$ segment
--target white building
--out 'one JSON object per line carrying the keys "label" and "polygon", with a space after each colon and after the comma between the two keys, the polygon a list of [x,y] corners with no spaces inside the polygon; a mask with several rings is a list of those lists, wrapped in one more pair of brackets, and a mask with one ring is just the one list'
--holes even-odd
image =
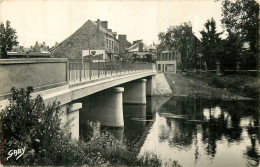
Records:
{"label": "white building", "polygon": [[179,53],[176,51],[172,51],[167,49],[167,50],[162,51],[162,52],[159,56],[156,62],[157,70],[159,72],[169,72],[176,73],[177,69],[177,67],[176,58]]}

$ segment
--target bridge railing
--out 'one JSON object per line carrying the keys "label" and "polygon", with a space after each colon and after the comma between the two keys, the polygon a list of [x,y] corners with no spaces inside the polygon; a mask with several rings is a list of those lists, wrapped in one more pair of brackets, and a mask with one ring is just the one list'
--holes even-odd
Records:
{"label": "bridge railing", "polygon": [[121,61],[101,60],[94,60],[74,59],[69,59],[69,67],[68,71],[69,75],[69,81],[72,82],[79,82],[89,80],[111,76],[119,75],[129,73],[145,71],[150,71],[154,70],[153,64],[151,63],[138,62],[134,63],[125,62]]}

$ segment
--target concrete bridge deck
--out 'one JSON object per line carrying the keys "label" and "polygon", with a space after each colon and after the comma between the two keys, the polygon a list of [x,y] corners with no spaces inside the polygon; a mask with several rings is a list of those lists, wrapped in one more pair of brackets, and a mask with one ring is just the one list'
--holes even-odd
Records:
{"label": "concrete bridge deck", "polygon": [[1,59],[2,75],[2,85],[0,107],[2,108],[7,104],[7,100],[10,95],[10,90],[12,87],[19,88],[25,88],[29,86],[33,87],[35,91],[31,97],[35,97],[40,94],[47,103],[55,100],[60,101],[61,105],[103,90],[135,80],[152,76],[156,74],[155,67],[153,64],[143,63],[134,63],[112,62],[100,62],[94,63],[79,61],[75,61],[71,62],[67,59],[61,58],[60,59],[54,58],[45,58],[41,59],[32,58],[28,59]]}
{"label": "concrete bridge deck", "polygon": [[56,88],[45,91],[41,91],[33,94],[33,96],[40,94],[43,98],[45,102],[50,102],[55,100],[60,101],[61,105],[65,104],[78,99],[98,92],[103,90],[123,84],[132,81],[150,76],[154,75],[157,73],[154,71],[146,71],[142,72],[135,72],[113,76],[97,79],[89,81],[79,82]]}

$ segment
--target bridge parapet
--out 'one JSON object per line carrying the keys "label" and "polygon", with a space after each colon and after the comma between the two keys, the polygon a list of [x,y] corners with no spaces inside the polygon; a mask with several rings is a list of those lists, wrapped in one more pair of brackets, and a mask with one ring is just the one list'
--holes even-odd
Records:
{"label": "bridge parapet", "polygon": [[57,87],[59,87],[80,82],[102,78],[107,78],[112,76],[135,73],[154,71],[154,64],[142,63],[129,63],[120,61],[116,61],[96,60],[86,61],[81,59],[73,60],[69,60],[66,58],[25,58],[23,59],[2,59],[0,60],[2,70],[1,75],[2,90],[0,95],[4,101],[6,99],[11,95],[10,91],[12,87],[19,88],[25,88],[29,86],[33,87],[35,92],[43,91],[48,90],[52,91],[52,88],[56,88],[55,91],[59,91]]}
{"label": "bridge parapet", "polygon": [[130,63],[121,61],[101,60],[92,60],[94,61],[89,60],[87,61],[83,59],[72,59],[70,60],[69,61],[69,79],[70,83],[72,83],[101,78],[112,76],[125,74],[130,73],[146,71],[154,71],[155,69],[155,65],[151,63],[146,63],[142,62],[136,63]]}
{"label": "bridge parapet", "polygon": [[13,87],[18,88],[25,88],[29,86],[33,87],[35,91],[39,91],[48,89],[68,84],[68,77],[67,72],[68,60],[63,58],[30,58],[28,59],[3,59],[0,61],[1,65],[1,78],[2,90],[0,95],[3,100],[9,97],[11,88]]}

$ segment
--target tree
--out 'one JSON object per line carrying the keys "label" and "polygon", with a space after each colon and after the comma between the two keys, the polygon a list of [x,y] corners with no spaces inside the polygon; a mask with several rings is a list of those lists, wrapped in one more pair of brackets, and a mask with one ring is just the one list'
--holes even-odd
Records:
{"label": "tree", "polygon": [[204,23],[205,29],[204,31],[204,29],[200,32],[202,36],[202,52],[204,61],[206,62],[210,70],[211,69],[216,69],[216,62],[221,60],[220,59],[220,58],[223,53],[223,48],[221,44],[221,40],[220,35],[223,33],[217,33],[216,28],[216,23],[214,19],[212,17],[209,21],[209,18],[205,24]]}
{"label": "tree", "polygon": [[11,27],[10,25],[10,21],[7,20],[6,23],[6,27],[2,22],[0,25],[0,54],[1,58],[7,58],[7,51],[12,51],[10,50],[14,47],[12,46],[16,46],[20,43],[17,40],[16,30]]}
{"label": "tree", "polygon": [[247,53],[249,59],[248,61],[253,63],[254,61],[254,64],[250,64],[248,68],[251,68],[256,66],[256,62],[258,62],[257,57],[258,48],[257,43],[259,39],[259,4],[254,0],[236,0],[232,1],[228,0],[224,0],[222,3],[222,20],[221,20],[224,28],[226,28],[229,32],[238,34],[244,43],[248,43],[249,44],[249,48],[248,52],[252,52],[251,53]]}
{"label": "tree", "polygon": [[195,51],[196,47],[195,46],[195,42],[196,38],[192,31],[192,27],[190,22],[186,22],[178,26],[170,26],[168,29],[167,33],[159,33],[158,35],[159,41],[170,48],[168,49],[171,49],[179,51],[181,53],[182,71],[191,67],[195,67],[195,62],[194,64],[196,58],[195,55]]}
{"label": "tree", "polygon": [[221,66],[223,70],[235,70],[236,68],[236,62],[241,62],[242,58],[242,54],[244,53],[243,44],[243,43],[239,35],[240,34],[229,32],[228,33],[228,37],[222,41],[223,52],[219,59],[220,63]]}

